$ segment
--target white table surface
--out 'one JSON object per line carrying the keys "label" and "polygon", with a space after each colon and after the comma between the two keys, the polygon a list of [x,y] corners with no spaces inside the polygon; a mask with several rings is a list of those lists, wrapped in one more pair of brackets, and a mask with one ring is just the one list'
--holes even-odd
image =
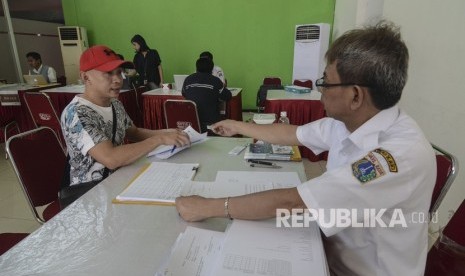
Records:
{"label": "white table surface", "polygon": [[[142,95],[153,95],[166,96],[171,95],[178,96],[182,96],[182,92],[177,90],[172,89],[168,90],[165,90],[161,88],[157,88],[157,89],[152,90],[142,93]],[[227,88],[231,91],[232,97],[233,97],[237,96],[242,90],[242,88]]]}
{"label": "white table surface", "polygon": [[[158,161],[154,158],[149,159],[143,158],[134,164],[121,168],[86,194],[0,257],[0,275],[27,275],[31,274],[50,275],[154,275],[160,265],[165,259],[171,247],[180,233],[184,231],[187,225],[219,231],[224,231],[229,221],[223,218],[211,219],[197,223],[187,223],[181,219],[174,206],[138,205],[112,204],[111,202],[128,184],[141,167],[148,161]],[[179,163],[201,163],[194,180],[203,181],[214,181],[218,170],[243,171],[297,171],[302,182],[307,179],[301,162],[279,162],[283,169],[252,168],[243,160],[243,153],[237,156],[227,155],[234,146],[248,143],[252,139],[242,138],[226,138],[214,137],[206,142],[194,146],[177,154],[165,161]]]}
{"label": "white table surface", "polygon": [[51,83],[47,85],[36,86],[25,84],[11,84],[1,85],[0,88],[0,94],[6,94],[4,95],[13,94],[18,94],[18,90],[26,90],[36,88],[44,88],[48,86],[55,86],[58,84],[56,83]]}
{"label": "white table surface", "polygon": [[266,100],[320,100],[321,98],[321,94],[319,91],[313,90],[309,93],[305,93],[301,94],[289,92],[284,90],[268,90]]}
{"label": "white table surface", "polygon": [[[58,87],[53,88],[49,89],[41,90],[41,92],[52,93],[72,93],[77,94],[84,93],[85,87],[84,85],[79,85],[73,84],[75,85],[69,85]],[[121,90],[120,93],[123,93],[126,92],[131,90]]]}

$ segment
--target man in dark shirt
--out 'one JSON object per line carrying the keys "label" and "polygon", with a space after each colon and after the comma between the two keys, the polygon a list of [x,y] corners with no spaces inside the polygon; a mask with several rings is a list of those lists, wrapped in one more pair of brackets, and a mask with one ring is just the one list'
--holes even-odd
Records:
{"label": "man in dark shirt", "polygon": [[219,100],[226,101],[230,100],[232,96],[230,91],[225,87],[220,79],[212,75],[212,72],[214,65],[212,60],[205,58],[199,58],[196,63],[196,73],[192,74],[185,79],[182,90],[182,94],[186,99],[194,101],[196,103],[202,132],[207,131],[207,126],[217,122],[221,120],[219,109]]}

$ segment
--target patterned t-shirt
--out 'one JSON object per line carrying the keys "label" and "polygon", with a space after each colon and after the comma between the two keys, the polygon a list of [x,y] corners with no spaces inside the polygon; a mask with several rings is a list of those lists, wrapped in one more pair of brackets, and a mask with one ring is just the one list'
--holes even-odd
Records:
{"label": "patterned t-shirt", "polygon": [[[61,116],[61,125],[70,158],[70,185],[74,185],[100,179],[102,179],[105,166],[99,163],[88,154],[89,150],[100,142],[108,140],[112,141],[113,117],[112,107],[104,107],[98,106],[92,103],[78,95],[70,103],[65,109]],[[121,102],[112,98],[112,104],[115,108],[117,121],[115,139],[115,145],[121,145],[124,140],[126,130],[134,124],[127,114]]]}

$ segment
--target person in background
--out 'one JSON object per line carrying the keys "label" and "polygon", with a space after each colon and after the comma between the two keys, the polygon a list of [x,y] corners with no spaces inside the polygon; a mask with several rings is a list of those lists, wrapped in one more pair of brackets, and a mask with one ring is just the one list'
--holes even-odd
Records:
{"label": "person in background", "polygon": [[[136,73],[133,68],[122,68],[122,73],[123,83],[121,89],[126,90],[128,90],[132,88],[131,81],[133,76],[134,77]],[[118,57],[122,60],[124,60],[124,56],[121,54],[117,54]]]}
{"label": "person in background", "polygon": [[161,87],[163,82],[163,72],[162,68],[161,61],[158,51],[154,49],[150,49],[145,40],[141,35],[137,34],[130,40],[133,46],[136,53],[133,60],[136,70],[139,76],[139,85],[143,85],[147,86],[149,90],[155,89]]}
{"label": "person in background", "polygon": [[[182,131],[174,129],[162,130],[150,130],[136,127],[124,109],[123,105],[118,99],[122,83],[122,66],[132,66],[131,62],[121,60],[109,47],[98,45],[87,49],[80,57],[80,76],[84,83],[85,88],[84,93],[76,96],[64,110],[61,116],[61,125],[66,144],[69,157],[69,167],[68,171],[69,177],[68,183],[63,183],[60,195],[62,206],[67,205],[106,177],[113,171],[121,167],[132,163],[148,153],[160,145],[175,145],[181,147],[190,143],[188,136]],[[124,144],[125,138],[135,143]]]}
{"label": "person in background", "polygon": [[26,55],[27,60],[28,64],[30,67],[29,71],[29,75],[43,75],[45,79],[49,83],[55,83],[57,82],[57,78],[55,69],[47,65],[42,64],[42,60],[40,54],[36,52],[28,52]]}
{"label": "person in background", "polygon": [[219,109],[220,100],[225,101],[229,101],[232,97],[231,93],[223,84],[220,79],[211,74],[213,67],[213,61],[207,58],[199,58],[196,62],[196,73],[189,75],[185,80],[182,89],[182,94],[186,99],[194,101],[196,103],[202,132],[207,132],[207,125],[210,125],[221,120]]}
{"label": "person in background", "polygon": [[321,99],[328,117],[302,126],[281,124],[259,125],[228,120],[216,123],[212,127],[216,133],[226,136],[239,134],[276,144],[305,146],[317,154],[328,150],[327,172],[294,188],[271,190],[237,197],[212,199],[194,196],[176,198],[176,206],[181,217],[188,221],[199,221],[212,217],[227,217],[250,220],[257,220],[280,216],[278,209],[301,211],[307,209],[319,215],[316,221],[324,235],[325,251],[331,275],[423,275],[428,251],[428,222],[419,222],[414,217],[419,214],[427,217],[436,176],[435,153],[417,123],[397,106],[406,82],[409,56],[407,47],[401,38],[399,29],[386,21],[373,26],[347,32],[335,40],[326,54],[327,65],[322,78],[316,81],[316,85],[322,94]]}
{"label": "person in background", "polygon": [[[223,83],[226,88],[226,83],[224,73],[221,67],[214,65],[213,69],[212,70],[212,75],[218,77]],[[206,51],[204,52],[202,52],[199,57],[202,58],[207,58],[211,60],[214,64],[213,57],[213,56],[210,52]]]}

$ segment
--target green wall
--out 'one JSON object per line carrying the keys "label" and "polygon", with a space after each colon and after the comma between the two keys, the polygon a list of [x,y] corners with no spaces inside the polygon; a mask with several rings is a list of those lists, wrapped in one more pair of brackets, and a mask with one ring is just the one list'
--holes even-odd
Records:
{"label": "green wall", "polygon": [[134,34],[141,34],[146,40],[149,46],[158,50],[161,57],[166,82],[173,82],[173,74],[189,74],[195,71],[195,62],[201,52],[207,49],[213,53],[215,63],[223,68],[230,87],[240,87],[244,88],[242,96],[244,109],[254,109],[256,94],[264,76],[280,76],[284,83],[291,83],[295,24],[333,23],[335,0],[235,0],[231,1],[221,0],[134,0],[130,1],[114,0],[62,0],[66,26],[81,26],[87,29],[90,45],[105,44],[124,56],[127,60],[132,60],[134,54],[130,40]]}

